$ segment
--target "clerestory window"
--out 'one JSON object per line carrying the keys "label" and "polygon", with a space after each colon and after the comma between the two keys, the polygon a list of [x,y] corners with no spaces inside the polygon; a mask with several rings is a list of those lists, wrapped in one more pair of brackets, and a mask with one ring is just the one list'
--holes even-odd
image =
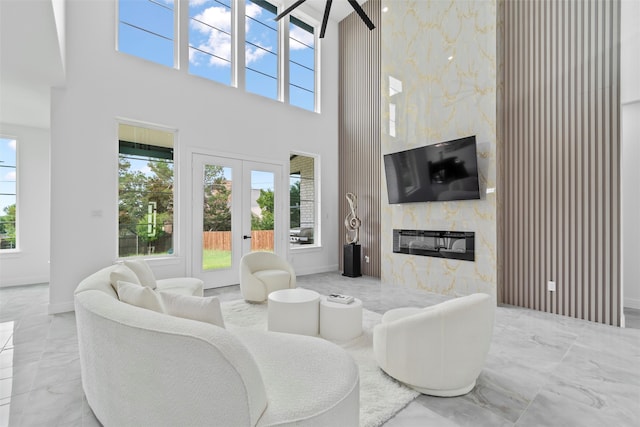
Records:
{"label": "clerestory window", "polygon": [[294,16],[290,16],[289,43],[289,90],[290,104],[302,108],[312,111],[315,111],[315,80],[316,76],[315,69],[315,39],[314,28]]}
{"label": "clerestory window", "polygon": [[232,0],[213,0],[206,2],[199,0],[189,0],[189,73],[232,86]]}
{"label": "clerestory window", "polygon": [[125,53],[139,57],[170,67],[175,67],[175,53],[174,42],[176,37],[174,32],[175,8],[175,0],[119,0],[118,6],[118,50]]}
{"label": "clerestory window", "polygon": [[279,37],[278,24],[274,19],[277,15],[277,7],[264,0],[246,0],[245,7],[245,44],[246,90],[273,99],[278,99],[278,43]]}
{"label": "clerestory window", "polygon": [[[274,19],[278,13],[278,6],[265,0],[118,0],[117,49],[121,52],[185,71],[192,75],[207,79],[312,111],[318,111],[317,86],[318,77],[316,24],[309,19],[298,16],[288,15],[278,22]],[[188,50],[188,63],[180,63],[180,50]],[[188,40],[180,40],[181,28],[188,27]],[[285,53],[289,60],[281,58]]]}

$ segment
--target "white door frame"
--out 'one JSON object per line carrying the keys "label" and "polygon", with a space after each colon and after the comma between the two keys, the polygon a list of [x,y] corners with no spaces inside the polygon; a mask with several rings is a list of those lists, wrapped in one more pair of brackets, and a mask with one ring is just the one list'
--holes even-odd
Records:
{"label": "white door frame", "polygon": [[[205,283],[205,289],[239,284],[239,261],[243,254],[251,251],[251,240],[243,239],[243,235],[251,234],[251,170],[261,170],[274,173],[274,189],[275,193],[274,206],[275,221],[274,226],[274,252],[283,257],[288,259],[288,229],[289,217],[287,213],[288,189],[284,180],[284,167],[283,163],[269,162],[262,160],[235,157],[228,154],[222,155],[210,152],[192,151],[190,156],[192,169],[191,176],[191,206],[190,218],[191,224],[190,255],[189,267],[191,276],[201,278]],[[203,202],[202,195],[203,187],[201,175],[205,164],[212,164],[233,168],[233,175],[232,179],[235,183],[232,192],[232,259],[231,268],[207,271],[202,271],[202,212]]]}

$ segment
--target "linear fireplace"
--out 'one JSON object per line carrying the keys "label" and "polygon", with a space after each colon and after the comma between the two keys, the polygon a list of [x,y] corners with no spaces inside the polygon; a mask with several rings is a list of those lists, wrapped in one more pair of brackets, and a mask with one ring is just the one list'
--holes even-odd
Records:
{"label": "linear fireplace", "polygon": [[419,230],[407,230],[393,229],[393,253],[400,253],[463,260],[474,261],[475,236],[475,232],[449,231]]}

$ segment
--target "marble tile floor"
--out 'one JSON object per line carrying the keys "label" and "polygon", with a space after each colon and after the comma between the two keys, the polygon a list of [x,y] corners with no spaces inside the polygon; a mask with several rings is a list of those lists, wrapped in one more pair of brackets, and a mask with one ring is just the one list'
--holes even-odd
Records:
{"label": "marble tile floor", "polygon": [[[640,426],[640,329],[623,329],[510,306],[501,306],[497,309],[493,340],[488,357],[475,389],[467,395],[453,398],[439,398],[421,395],[386,423],[384,427],[460,426]],[[47,315],[48,286],[44,284],[0,289],[0,426],[99,426],[84,397],[81,385],[74,313]],[[299,286],[314,289],[324,294],[335,292],[353,295],[363,300],[364,308],[381,313],[399,306],[426,306],[445,300],[442,296],[383,284],[377,279],[365,277],[347,278],[335,272],[298,277]],[[241,298],[238,286],[207,290],[206,295],[218,295],[223,301]]]}

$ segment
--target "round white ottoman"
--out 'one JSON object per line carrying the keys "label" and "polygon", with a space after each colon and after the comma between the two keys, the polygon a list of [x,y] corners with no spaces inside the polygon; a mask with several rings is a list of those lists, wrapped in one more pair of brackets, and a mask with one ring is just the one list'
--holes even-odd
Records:
{"label": "round white ottoman", "polygon": [[320,295],[315,291],[300,288],[286,289],[271,292],[268,296],[268,331],[283,332],[314,336],[318,336],[319,324],[319,305]]}
{"label": "round white ottoman", "polygon": [[320,300],[320,336],[328,340],[337,341],[347,341],[356,338],[362,334],[362,301],[356,298],[351,304],[344,304],[328,301],[326,296],[322,296]]}

